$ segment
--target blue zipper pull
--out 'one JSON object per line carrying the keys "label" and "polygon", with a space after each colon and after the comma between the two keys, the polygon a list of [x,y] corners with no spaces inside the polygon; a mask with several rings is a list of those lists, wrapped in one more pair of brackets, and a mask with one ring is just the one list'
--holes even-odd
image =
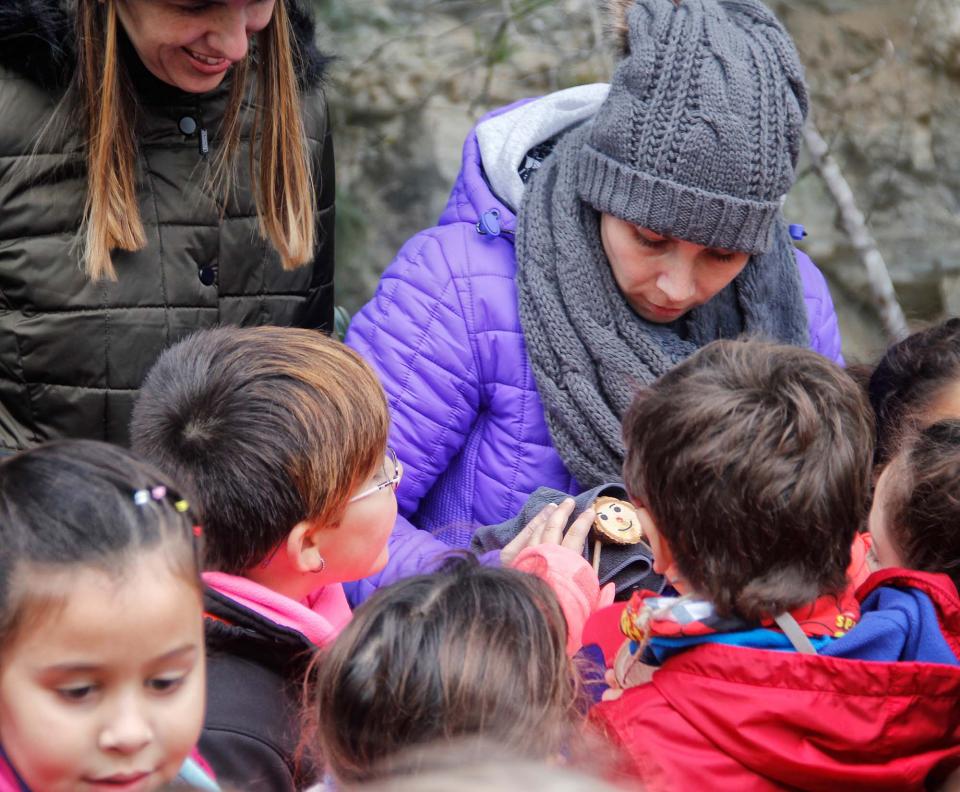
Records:
{"label": "blue zipper pull", "polygon": [[499,211],[495,209],[491,209],[482,213],[479,221],[476,226],[479,234],[494,237],[499,237],[502,231],[499,219],[500,215]]}
{"label": "blue zipper pull", "polygon": [[807,232],[804,226],[800,224],[790,224],[788,230],[791,237],[794,241],[801,241],[807,236]]}

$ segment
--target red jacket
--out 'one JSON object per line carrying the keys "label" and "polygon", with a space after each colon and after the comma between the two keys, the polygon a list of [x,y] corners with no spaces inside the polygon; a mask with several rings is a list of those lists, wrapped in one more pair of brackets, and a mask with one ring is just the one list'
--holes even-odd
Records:
{"label": "red jacket", "polygon": [[[626,771],[654,790],[772,790],[788,788],[810,790],[922,790],[927,779],[935,782],[960,765],[960,667],[920,662],[889,663],[834,658],[706,643],[670,657],[647,684],[626,691],[619,700],[595,705],[590,718],[625,752]],[[956,593],[923,585],[923,589],[936,603],[944,629],[956,628],[960,614]],[[857,594],[862,597],[876,585],[871,579]],[[955,646],[960,632],[948,636]]]}

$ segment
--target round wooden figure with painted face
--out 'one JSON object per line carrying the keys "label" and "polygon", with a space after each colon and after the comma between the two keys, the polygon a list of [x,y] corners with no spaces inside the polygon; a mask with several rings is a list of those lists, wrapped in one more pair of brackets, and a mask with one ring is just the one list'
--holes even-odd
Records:
{"label": "round wooden figure with painted face", "polygon": [[639,516],[632,505],[626,501],[607,496],[601,496],[594,501],[593,508],[596,514],[592,532],[594,537],[593,564],[594,570],[599,573],[599,563],[602,544],[632,545],[643,541],[643,532]]}
{"label": "round wooden figure with painted face", "polygon": [[597,516],[594,522],[594,537],[606,544],[635,544],[643,539],[643,533],[639,517],[635,509],[629,502],[607,496],[603,496],[596,499],[593,506]]}

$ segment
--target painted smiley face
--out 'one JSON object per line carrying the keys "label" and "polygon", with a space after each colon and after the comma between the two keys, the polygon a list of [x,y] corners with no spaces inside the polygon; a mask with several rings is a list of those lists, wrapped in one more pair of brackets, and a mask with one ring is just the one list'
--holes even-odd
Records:
{"label": "painted smiley face", "polygon": [[602,542],[614,544],[635,544],[643,540],[643,533],[639,518],[631,503],[610,497],[604,496],[597,499],[594,504],[594,509],[597,515],[594,524],[594,533]]}

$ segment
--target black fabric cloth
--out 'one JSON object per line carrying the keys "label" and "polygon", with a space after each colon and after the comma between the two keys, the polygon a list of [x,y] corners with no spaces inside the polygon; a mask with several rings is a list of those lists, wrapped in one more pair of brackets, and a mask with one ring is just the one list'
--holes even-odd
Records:
{"label": "black fabric cloth", "polygon": [[199,745],[200,753],[213,769],[219,782],[252,792],[283,792],[304,788],[317,780],[317,772],[307,757],[298,757],[301,718],[300,707],[304,677],[315,649],[305,637],[296,631],[276,625],[249,609],[208,588],[204,597],[207,653],[207,711]]}
{"label": "black fabric cloth", "polygon": [[[77,64],[71,0],[1,0],[0,5],[0,449],[16,450],[61,437],[88,437],[127,445],[129,418],[138,388],[150,367],[164,348],[196,330],[223,324],[296,326],[332,330],[333,303],[335,171],[322,79],[328,59],[315,47],[313,22],[305,0],[289,2],[291,21],[303,56],[299,61],[302,109],[317,198],[317,245],[312,263],[285,272],[274,248],[260,237],[247,155],[253,113],[244,120],[235,189],[226,201],[205,188],[217,148],[229,83],[207,94],[186,94],[156,79],[145,70],[128,45],[123,52],[137,96],[137,185],[148,246],[134,253],[114,253],[118,281],[91,282],[82,271],[77,235],[87,190],[82,130],[71,126],[69,80]],[[201,154],[200,130],[207,131],[209,154]]]}
{"label": "black fabric cloth", "polygon": [[[558,504],[568,497],[574,497],[576,504],[568,524],[572,522],[600,496],[607,496],[628,501],[626,492],[621,484],[606,483],[585,491],[575,497],[561,491],[546,487],[539,488],[532,493],[517,516],[500,524],[480,527],[473,536],[471,547],[474,551],[480,553],[502,548],[511,541],[534,516],[550,503]],[[637,588],[660,592],[664,585],[664,578],[652,571],[652,555],[649,548],[643,543],[634,545],[605,545],[601,553],[599,575],[601,586],[614,581],[617,599],[624,599]],[[585,545],[583,554],[588,561],[592,559],[592,536]]]}

